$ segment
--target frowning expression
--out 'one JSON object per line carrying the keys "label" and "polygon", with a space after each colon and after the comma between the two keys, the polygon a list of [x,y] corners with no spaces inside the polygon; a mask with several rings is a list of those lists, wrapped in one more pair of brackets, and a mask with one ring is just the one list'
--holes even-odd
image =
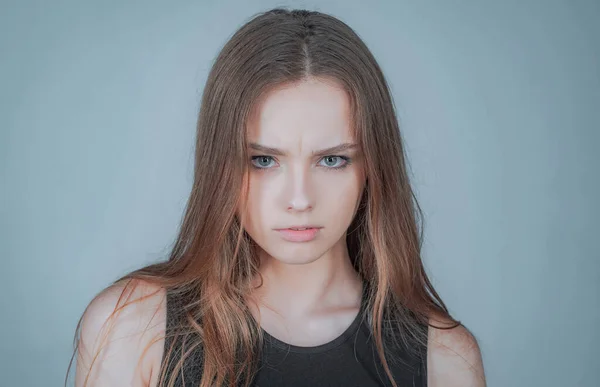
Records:
{"label": "frowning expression", "polygon": [[[247,140],[249,156],[249,186],[246,209],[242,206],[237,210],[244,212],[244,229],[268,256],[284,263],[297,264],[309,263],[322,257],[335,247],[345,243],[346,232],[355,215],[364,186],[364,174],[360,149],[353,136],[349,101],[346,91],[336,83],[315,78],[310,78],[301,82],[278,87],[264,96],[259,103],[247,126]],[[295,233],[280,230],[293,226],[317,226],[316,232]]]}

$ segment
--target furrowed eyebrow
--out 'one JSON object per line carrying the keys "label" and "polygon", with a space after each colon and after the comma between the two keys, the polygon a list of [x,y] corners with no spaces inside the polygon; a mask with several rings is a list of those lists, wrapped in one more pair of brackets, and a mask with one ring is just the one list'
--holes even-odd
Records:
{"label": "furrowed eyebrow", "polygon": [[[328,148],[312,152],[312,156],[323,156],[330,155],[350,150],[356,149],[359,146],[355,143],[344,143]],[[250,143],[248,148],[258,151],[271,155],[278,156],[285,156],[286,152],[282,150],[275,148],[270,147],[255,143]]]}

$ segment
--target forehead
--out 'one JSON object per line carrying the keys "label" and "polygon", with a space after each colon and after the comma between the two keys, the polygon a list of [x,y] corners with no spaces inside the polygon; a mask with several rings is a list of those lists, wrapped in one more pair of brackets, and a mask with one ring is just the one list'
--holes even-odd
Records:
{"label": "forehead", "polygon": [[326,80],[311,78],[304,81],[275,88],[266,94],[258,103],[255,110],[248,123],[247,132],[248,142],[255,142],[268,146],[276,146],[293,152],[336,145],[340,143],[353,141],[351,126],[351,115],[349,99],[346,91],[339,84]]}

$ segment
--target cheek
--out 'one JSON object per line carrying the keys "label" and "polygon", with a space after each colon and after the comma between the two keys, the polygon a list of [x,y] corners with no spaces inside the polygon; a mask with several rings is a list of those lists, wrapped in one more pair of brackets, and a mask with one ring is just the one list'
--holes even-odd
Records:
{"label": "cheek", "polygon": [[328,218],[341,226],[348,226],[355,214],[360,198],[360,187],[355,184],[348,184],[344,186],[338,185],[335,190],[330,191],[325,208],[328,208],[327,212],[329,212]]}
{"label": "cheek", "polygon": [[244,214],[244,226],[248,233],[256,235],[261,233],[261,230],[268,225],[269,221],[268,216],[272,211],[267,205],[274,202],[273,198],[269,197],[270,194],[273,190],[266,189],[262,183],[251,177],[247,192],[246,206]]}
{"label": "cheek", "polygon": [[[364,185],[361,173],[357,171],[351,174],[331,172],[330,174],[324,174],[319,180],[314,182],[313,189],[311,195],[316,205],[316,210],[312,218],[316,221],[324,222],[330,229],[347,227],[354,217]],[[279,201],[275,196],[278,191],[276,184],[270,187],[269,181],[262,180],[260,176],[251,176],[247,191],[246,208],[244,215],[244,227],[248,233],[256,239],[261,239],[262,235],[271,227],[276,226],[281,209],[272,207]]]}
{"label": "cheek", "polygon": [[343,175],[338,176],[326,177],[319,183],[319,195],[324,201],[328,203],[328,207],[337,209],[335,211],[343,211],[348,210],[352,212],[361,193],[363,185],[361,177],[359,173]]}

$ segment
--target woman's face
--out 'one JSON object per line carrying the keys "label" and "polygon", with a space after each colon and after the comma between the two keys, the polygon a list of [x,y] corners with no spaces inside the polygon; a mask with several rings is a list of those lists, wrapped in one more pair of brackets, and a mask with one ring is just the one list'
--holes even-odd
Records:
{"label": "woman's face", "polygon": [[[346,92],[334,83],[313,79],[280,87],[267,94],[261,101],[248,123],[247,136],[249,159],[249,188],[243,228],[269,257],[284,263],[295,264],[310,263],[327,254],[346,251],[346,232],[357,210],[365,182],[361,155],[351,131],[350,106]],[[304,225],[320,227],[314,232],[296,233],[277,230]],[[331,150],[326,149],[345,145],[345,147]],[[299,238],[304,241],[291,241]]]}

